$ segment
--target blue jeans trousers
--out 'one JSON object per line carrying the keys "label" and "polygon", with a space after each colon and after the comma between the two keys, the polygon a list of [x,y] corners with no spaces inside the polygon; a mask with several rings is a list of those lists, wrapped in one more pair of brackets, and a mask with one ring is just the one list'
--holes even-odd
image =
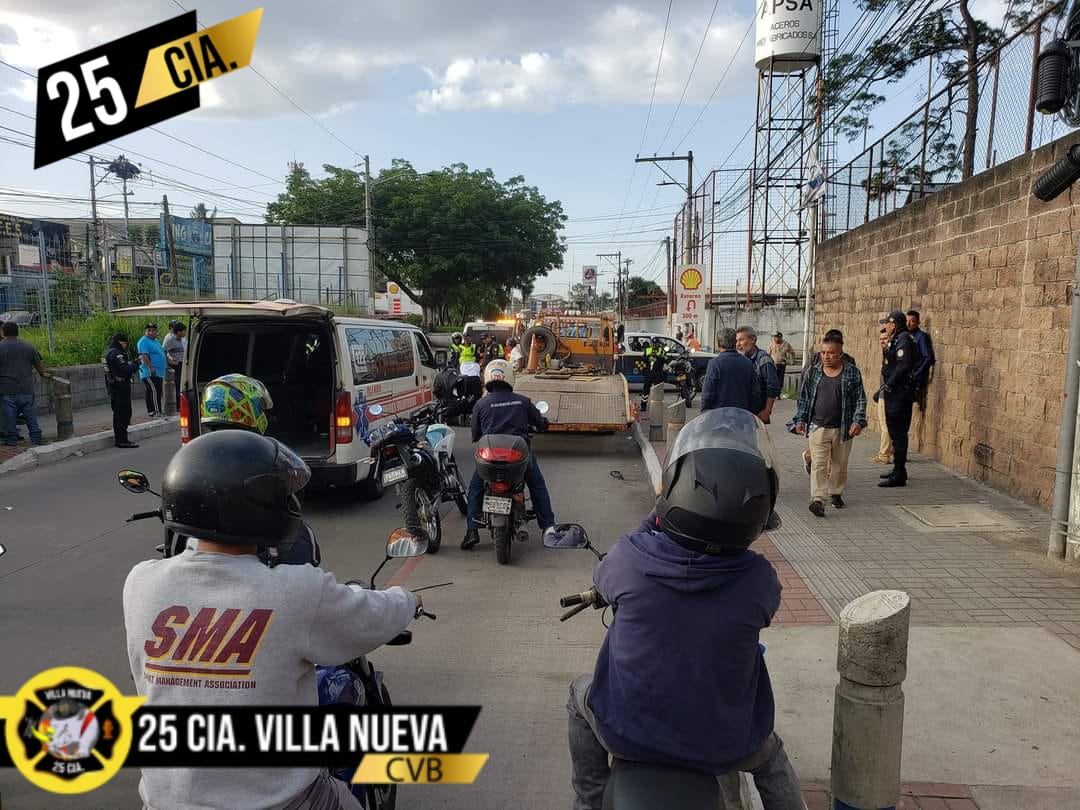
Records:
{"label": "blue jeans trousers", "polygon": [[[556,523],[549,491],[534,454],[530,454],[530,459],[525,474],[525,481],[529,489],[532,507],[536,514],[539,527],[542,531]],[[483,482],[475,469],[469,484],[467,499],[468,503],[467,529],[472,530],[477,528],[477,522],[483,511]]]}
{"label": "blue jeans trousers", "polygon": [[3,419],[0,429],[3,443],[9,445],[17,444],[18,437],[17,426],[17,419],[20,414],[26,421],[32,444],[40,444],[42,440],[42,432],[36,416],[34,405],[35,401],[35,394],[0,395],[0,413]]}

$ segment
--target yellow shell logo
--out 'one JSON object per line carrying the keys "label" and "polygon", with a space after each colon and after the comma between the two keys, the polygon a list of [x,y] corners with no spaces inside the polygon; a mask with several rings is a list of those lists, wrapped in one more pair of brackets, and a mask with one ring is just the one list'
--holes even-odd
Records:
{"label": "yellow shell logo", "polygon": [[396,295],[400,293],[400,287],[396,283],[390,282],[387,287],[388,293],[392,295]]}
{"label": "yellow shell logo", "polygon": [[696,290],[701,286],[703,279],[701,272],[696,268],[691,267],[686,269],[680,276],[680,283],[685,290]]}

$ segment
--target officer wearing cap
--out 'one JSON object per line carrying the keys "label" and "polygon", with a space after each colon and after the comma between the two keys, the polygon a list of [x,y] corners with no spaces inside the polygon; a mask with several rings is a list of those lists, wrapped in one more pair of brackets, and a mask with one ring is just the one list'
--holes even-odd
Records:
{"label": "officer wearing cap", "polygon": [[908,433],[910,428],[915,390],[914,370],[919,352],[911,333],[907,331],[906,315],[901,310],[894,310],[882,321],[888,341],[883,352],[882,385],[879,395],[885,396],[885,412],[887,429],[893,444],[893,469],[882,476],[881,487],[905,487],[907,479],[906,466],[908,446]]}

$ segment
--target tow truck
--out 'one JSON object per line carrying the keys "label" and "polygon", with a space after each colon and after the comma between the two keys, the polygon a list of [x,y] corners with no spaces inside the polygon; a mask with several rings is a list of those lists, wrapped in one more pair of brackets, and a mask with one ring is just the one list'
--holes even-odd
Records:
{"label": "tow truck", "polygon": [[555,315],[543,314],[521,336],[521,346],[528,359],[534,339],[537,351],[537,363],[516,375],[514,389],[535,401],[545,400],[549,406],[550,431],[606,433],[626,431],[632,426],[634,415],[626,377],[617,370],[615,328],[611,317],[580,315]]}

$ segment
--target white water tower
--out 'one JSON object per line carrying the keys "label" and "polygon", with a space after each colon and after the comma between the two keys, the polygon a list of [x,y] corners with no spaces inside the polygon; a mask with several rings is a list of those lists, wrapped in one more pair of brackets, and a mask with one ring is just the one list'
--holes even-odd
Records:
{"label": "white water tower", "polygon": [[825,0],[760,0],[756,17],[755,66],[758,70],[776,73],[786,73],[804,70],[818,63],[821,53],[822,10]]}

